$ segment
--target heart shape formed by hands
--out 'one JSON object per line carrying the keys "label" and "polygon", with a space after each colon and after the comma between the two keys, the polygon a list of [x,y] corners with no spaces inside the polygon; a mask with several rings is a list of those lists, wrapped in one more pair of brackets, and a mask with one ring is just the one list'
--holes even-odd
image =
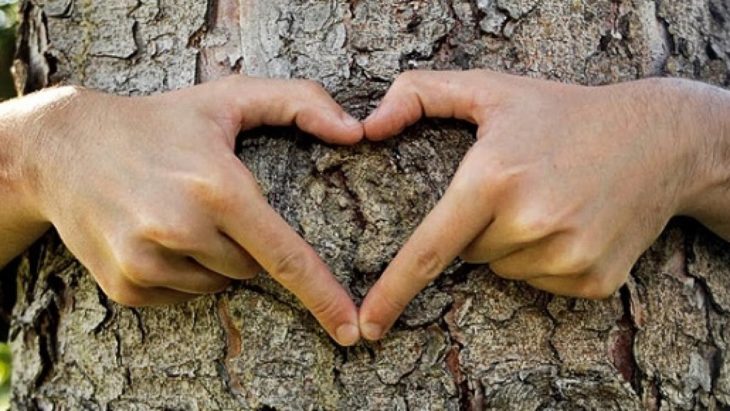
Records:
{"label": "heart shape formed by hands", "polygon": [[[44,200],[19,206],[41,222],[52,222],[68,247],[114,301],[133,306],[176,302],[226,288],[232,279],[246,279],[263,269],[300,299],[333,338],[343,345],[355,344],[361,336],[375,341],[384,335],[414,296],[459,256],[467,262],[488,263],[495,273],[557,294],[593,298],[609,296],[625,281],[634,262],[659,234],[669,219],[681,210],[692,210],[689,193],[698,192],[688,159],[703,157],[689,154],[697,137],[694,130],[676,130],[660,117],[687,95],[686,84],[674,85],[672,91],[655,81],[596,88],[576,86],[481,71],[461,72],[410,72],[397,79],[375,112],[361,124],[350,116],[315,82],[254,79],[237,76],[170,93],[131,99],[63,87],[26,98],[22,113],[44,110],[45,145],[58,150],[37,170],[65,170],[61,173],[38,174],[38,187],[29,198]],[[465,120],[478,126],[478,139],[463,160],[443,198],[424,219],[364,299],[360,311],[318,255],[268,204],[252,175],[233,153],[238,132],[263,125],[293,125],[331,144],[354,144],[364,139],[379,141],[397,135],[424,116]],[[68,118],[81,119],[73,140],[64,126]],[[99,140],[97,122],[103,122],[109,133]],[[651,110],[641,103],[661,94]],[[621,99],[632,107],[604,104]],[[646,128],[649,123],[666,125],[660,130]],[[672,144],[666,144],[661,137],[670,135]]]}
{"label": "heart shape formed by hands", "polygon": [[[529,79],[485,71],[462,72],[409,72],[397,78],[378,108],[363,122],[364,138],[377,142],[397,135],[423,117],[456,118],[478,125],[478,138],[461,163],[446,193],[432,211],[426,216],[366,296],[358,314],[360,335],[373,341],[383,336],[419,291],[428,285],[458,256],[470,263],[488,263],[493,271],[504,278],[521,280],[541,289],[563,295],[590,298],[608,297],[626,280],[636,259],[655,239],[672,216],[684,206],[677,196],[689,177],[678,171],[666,179],[667,171],[680,169],[671,154],[652,156],[663,144],[654,131],[642,126],[643,121],[626,122],[624,109],[607,110],[604,102],[618,99],[641,101],[660,91],[657,85],[649,82],[594,88]],[[327,329],[342,330],[340,325],[328,328],[328,318],[348,318],[352,306],[341,297],[308,307]],[[332,295],[343,295],[343,287],[333,285]],[[652,113],[644,113],[637,118],[647,119]],[[338,336],[338,342],[355,342]],[[658,172],[644,173],[645,167]],[[646,207],[658,203],[660,208]]]}

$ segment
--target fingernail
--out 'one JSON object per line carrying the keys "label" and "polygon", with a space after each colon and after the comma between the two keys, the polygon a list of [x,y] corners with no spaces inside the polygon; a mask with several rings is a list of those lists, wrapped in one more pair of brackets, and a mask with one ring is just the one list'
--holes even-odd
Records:
{"label": "fingernail", "polygon": [[347,126],[348,127],[359,127],[360,125],[360,121],[359,121],[347,113],[343,113],[341,117],[342,119],[343,124]]}
{"label": "fingernail", "polygon": [[360,337],[360,333],[358,327],[352,324],[343,324],[337,328],[336,333],[338,341],[341,345],[345,346],[349,346],[353,345],[358,341]]}
{"label": "fingernail", "polygon": [[366,122],[370,121],[375,118],[378,112],[379,108],[375,108],[368,116],[364,121]]}
{"label": "fingernail", "polygon": [[372,323],[365,323],[361,325],[361,332],[364,338],[371,340],[375,340],[379,339],[382,335],[383,331],[382,327],[376,324]]}

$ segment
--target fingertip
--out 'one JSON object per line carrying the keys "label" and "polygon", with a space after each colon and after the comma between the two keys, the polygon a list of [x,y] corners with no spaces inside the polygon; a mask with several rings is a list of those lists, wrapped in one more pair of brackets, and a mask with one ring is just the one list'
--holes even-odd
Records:
{"label": "fingertip", "polygon": [[361,141],[364,135],[363,125],[347,113],[341,110],[319,108],[304,110],[298,115],[296,122],[299,128],[303,131],[313,135],[325,142],[334,144],[351,145]]}
{"label": "fingertip", "polygon": [[388,323],[387,319],[393,315],[387,305],[383,304],[377,289],[377,284],[368,294],[362,304],[358,318],[361,336],[368,341],[376,341],[382,338],[385,334],[389,327],[383,324]]}
{"label": "fingertip", "polygon": [[[332,308],[314,315],[325,329],[340,346],[351,346],[357,344],[361,337],[358,321],[358,317],[357,308],[346,292],[342,288],[342,293],[335,297],[330,298]],[[324,313],[329,312],[329,314]]]}
{"label": "fingertip", "polygon": [[360,325],[360,332],[363,338],[370,341],[376,341],[382,338],[384,334],[383,327],[375,323],[371,322],[365,322]]}
{"label": "fingertip", "polygon": [[360,141],[364,138],[364,128],[362,123],[346,112],[342,111],[340,115],[340,120],[343,127],[343,131],[340,142],[343,144],[354,144]]}
{"label": "fingertip", "polygon": [[341,111],[340,115],[340,119],[343,124],[346,128],[361,128],[361,122],[356,119],[348,113],[344,111]]}
{"label": "fingertip", "polygon": [[338,343],[342,346],[351,346],[356,344],[360,339],[360,330],[358,326],[349,322],[338,327],[335,334],[335,338]]}
{"label": "fingertip", "polygon": [[394,115],[389,114],[389,108],[382,103],[381,106],[375,109],[363,122],[363,126],[364,136],[367,140],[376,142],[384,140],[394,136],[400,133],[405,129],[404,125],[397,121],[397,117],[393,119]]}

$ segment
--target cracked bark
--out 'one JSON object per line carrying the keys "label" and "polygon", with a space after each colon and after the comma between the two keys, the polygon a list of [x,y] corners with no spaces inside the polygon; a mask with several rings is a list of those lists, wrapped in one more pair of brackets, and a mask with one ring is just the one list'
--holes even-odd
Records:
{"label": "cracked bark", "polygon": [[[89,275],[51,232],[21,259],[10,336],[14,350],[13,403],[17,409],[403,409],[515,408],[718,409],[730,407],[730,247],[690,222],[675,222],[640,260],[627,286],[609,300],[596,302],[553,297],[495,277],[485,268],[457,263],[414,301],[386,341],[344,349],[336,347],[295,299],[265,276],[180,307],[132,310],[120,307],[106,300]],[[600,84],[656,75],[684,76],[730,87],[730,8],[724,0],[599,0],[595,1],[525,0],[348,1],[336,0],[209,1],[131,0],[108,2],[89,0],[25,0],[16,73],[19,87],[26,92],[53,84],[72,83],[128,95],[155,93],[238,72],[287,78],[317,78],[348,109],[359,116],[369,112],[397,73],[409,68],[458,69],[482,67],[583,84]],[[473,140],[473,130],[457,122],[422,122],[394,141],[342,149],[319,144],[293,130],[265,130],[245,135],[237,146],[242,160],[253,170],[273,206],[316,248],[358,302],[411,231],[439,198],[464,152]]]}

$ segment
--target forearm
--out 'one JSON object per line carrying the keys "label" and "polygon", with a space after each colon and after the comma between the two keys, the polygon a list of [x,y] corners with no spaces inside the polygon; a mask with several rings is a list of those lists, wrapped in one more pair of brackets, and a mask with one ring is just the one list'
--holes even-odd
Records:
{"label": "forearm", "polygon": [[40,134],[40,118],[43,114],[42,110],[38,111],[38,98],[27,98],[10,101],[0,104],[0,205],[0,267],[5,265],[29,246],[51,226],[39,212],[36,199],[37,171],[35,163],[39,154],[33,147]]}
{"label": "forearm", "polygon": [[698,152],[697,159],[686,196],[685,205],[681,211],[682,214],[695,218],[726,240],[730,241],[730,91],[695,82],[679,81],[672,84],[679,94],[677,102],[678,106],[677,131],[690,137],[690,142],[694,143]]}

